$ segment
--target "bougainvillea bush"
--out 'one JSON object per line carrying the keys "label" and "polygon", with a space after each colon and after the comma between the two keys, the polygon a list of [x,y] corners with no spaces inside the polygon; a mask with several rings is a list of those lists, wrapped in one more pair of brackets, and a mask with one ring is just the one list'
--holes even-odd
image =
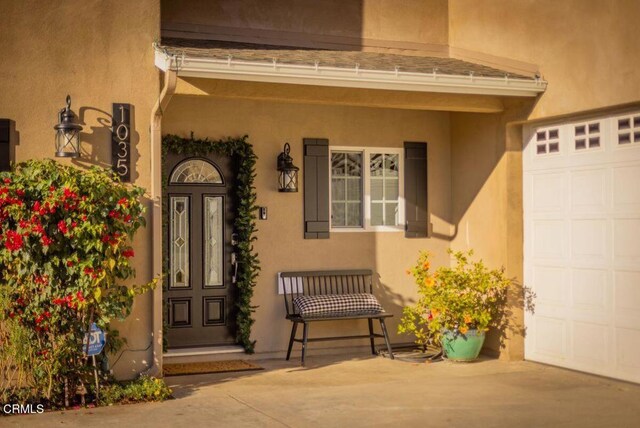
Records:
{"label": "bougainvillea bush", "polygon": [[464,252],[448,250],[455,263],[453,267],[440,267],[434,273],[431,268],[430,252],[421,252],[415,266],[408,270],[406,274],[413,275],[418,289],[419,298],[415,305],[406,306],[398,329],[399,333],[414,334],[416,344],[423,348],[431,344],[439,346],[442,335],[445,330],[464,335],[471,329],[486,331],[499,319],[506,303],[507,293],[511,280],[506,277],[504,269],[488,269],[482,260],[472,261],[473,251]]}
{"label": "bougainvillea bush", "polygon": [[108,330],[110,321],[125,318],[130,312],[135,296],[152,288],[154,283],[126,287],[122,282],[133,276],[131,238],[144,223],[143,206],[140,200],[144,189],[122,184],[108,171],[100,169],[81,170],[49,160],[39,161],[34,160],[17,165],[14,171],[0,174],[0,372],[1,401],[6,402],[11,396],[34,401],[45,400],[55,405],[64,402],[65,392],[73,397],[79,384],[90,386],[88,380],[92,369],[84,355],[82,340],[92,321],[104,330]]}

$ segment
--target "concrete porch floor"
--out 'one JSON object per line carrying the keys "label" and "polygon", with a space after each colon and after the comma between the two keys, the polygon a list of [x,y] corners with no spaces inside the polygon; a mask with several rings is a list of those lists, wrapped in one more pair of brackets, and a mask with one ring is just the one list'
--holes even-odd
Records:
{"label": "concrete porch floor", "polygon": [[269,360],[256,361],[265,371],[173,377],[166,378],[176,398],[162,403],[150,403],[0,418],[0,426],[49,427],[61,426],[156,427],[388,427],[576,427],[640,427],[640,386],[528,362],[506,362],[490,359],[468,364],[445,362],[417,364],[365,356],[314,356],[311,351],[306,368],[297,367],[297,361]]}

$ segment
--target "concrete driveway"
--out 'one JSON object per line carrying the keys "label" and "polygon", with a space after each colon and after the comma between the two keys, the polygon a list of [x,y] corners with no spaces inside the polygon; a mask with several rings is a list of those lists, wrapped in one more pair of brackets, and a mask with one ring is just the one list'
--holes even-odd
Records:
{"label": "concrete driveway", "polygon": [[256,361],[267,370],[230,374],[220,374],[174,377],[167,378],[176,398],[162,403],[141,404],[0,418],[0,426],[49,427],[64,426],[153,427],[393,427],[640,427],[640,386],[527,362],[506,362],[488,359],[469,364],[442,362],[427,364],[416,364],[371,357],[331,357],[310,355],[306,369],[280,360]]}

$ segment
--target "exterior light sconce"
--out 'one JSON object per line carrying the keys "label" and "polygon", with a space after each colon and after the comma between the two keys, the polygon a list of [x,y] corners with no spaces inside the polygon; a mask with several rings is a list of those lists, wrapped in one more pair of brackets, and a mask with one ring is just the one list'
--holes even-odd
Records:
{"label": "exterior light sconce", "polygon": [[285,143],[283,151],[278,157],[277,169],[279,173],[279,192],[298,192],[298,174],[299,168],[294,165],[292,157],[290,155],[290,147],[289,143]]}
{"label": "exterior light sconce", "polygon": [[54,126],[56,133],[55,142],[56,150],[55,157],[65,157],[76,158],[80,157],[80,146],[79,133],[83,128],[76,121],[76,115],[71,109],[71,97],[67,94],[66,101],[66,107],[60,110],[58,116],[59,123]]}

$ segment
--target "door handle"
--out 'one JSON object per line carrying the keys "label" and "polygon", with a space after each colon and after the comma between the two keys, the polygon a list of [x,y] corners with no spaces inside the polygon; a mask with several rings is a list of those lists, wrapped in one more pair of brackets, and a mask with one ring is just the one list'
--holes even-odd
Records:
{"label": "door handle", "polygon": [[234,272],[232,278],[232,282],[234,285],[237,281],[237,277],[238,265],[237,256],[235,252],[232,252],[231,255],[231,261],[232,265],[234,268]]}

